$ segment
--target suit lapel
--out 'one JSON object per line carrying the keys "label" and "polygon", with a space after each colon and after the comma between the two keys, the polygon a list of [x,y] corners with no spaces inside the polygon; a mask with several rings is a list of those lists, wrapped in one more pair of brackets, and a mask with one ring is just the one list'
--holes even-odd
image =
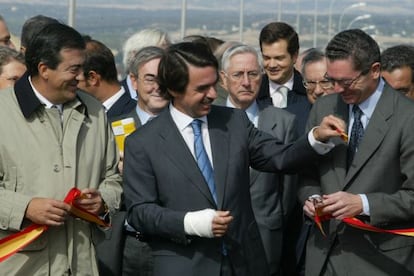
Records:
{"label": "suit lapel", "polygon": [[[191,184],[196,186],[200,191],[211,203],[214,207],[215,203],[207,184],[194,158],[172,118],[167,107],[159,116],[160,124],[163,126],[160,131],[160,136],[163,142],[162,143],[163,150],[166,154],[167,157],[188,180]],[[175,142],[173,146],[171,140]]]}
{"label": "suit lapel", "polygon": [[390,91],[389,87],[386,86],[383,91],[381,96],[376,106],[369,123],[366,129],[363,137],[361,143],[358,148],[358,152],[356,153],[352,164],[349,168],[348,173],[345,179],[345,185],[348,185],[350,182],[368,160],[375,152],[382,142],[390,126],[388,122],[394,111],[394,99],[393,95],[394,91]]}
{"label": "suit lapel", "polygon": [[265,107],[261,106],[263,105],[258,105],[259,107],[258,127],[258,129],[259,129],[268,133],[273,133],[273,130],[277,127],[277,123],[275,120],[271,120],[270,116],[266,114],[269,114],[265,111]]}
{"label": "suit lapel", "polygon": [[[267,133],[273,133],[273,130],[277,127],[277,123],[274,119],[273,121],[270,115],[265,110],[266,107],[260,104],[259,104],[258,129],[263,131]],[[260,174],[260,172],[251,168],[250,169],[250,181],[251,183],[255,182],[258,177]]]}
{"label": "suit lapel", "polygon": [[[340,183],[339,189],[342,189],[344,181],[346,175],[347,145],[345,144],[338,137],[338,146],[334,149],[335,153],[332,156],[332,168],[335,172],[338,180],[334,183]],[[348,112],[348,105],[343,102],[341,97],[338,95],[336,107],[333,111],[334,115],[342,119],[346,122],[348,122],[349,113]],[[346,128],[344,132],[347,132]]]}

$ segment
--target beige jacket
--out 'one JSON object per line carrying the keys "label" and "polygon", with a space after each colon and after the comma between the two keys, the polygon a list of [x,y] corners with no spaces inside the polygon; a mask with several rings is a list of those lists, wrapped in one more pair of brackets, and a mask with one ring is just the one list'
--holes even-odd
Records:
{"label": "beige jacket", "polygon": [[[47,111],[35,96],[26,75],[16,83],[15,88],[0,92],[0,239],[31,224],[24,216],[26,208],[32,197],[63,199],[71,187],[82,189],[89,187],[99,189],[104,200],[112,212],[118,209],[122,192],[121,179],[117,169],[117,152],[112,133],[107,123],[105,114],[100,103],[85,93],[79,91],[77,99],[64,105],[63,116],[63,128],[51,120]],[[103,233],[97,226],[70,216],[63,227],[51,227],[35,241],[20,252],[0,264],[1,275],[98,275],[94,245]]]}

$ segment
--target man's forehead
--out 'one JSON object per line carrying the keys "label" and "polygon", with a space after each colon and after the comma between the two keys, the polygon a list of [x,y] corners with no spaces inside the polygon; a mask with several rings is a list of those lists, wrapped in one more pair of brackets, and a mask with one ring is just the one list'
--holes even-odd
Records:
{"label": "man's forehead", "polygon": [[8,37],[10,37],[10,34],[8,29],[5,23],[5,22],[0,20],[0,39]]}

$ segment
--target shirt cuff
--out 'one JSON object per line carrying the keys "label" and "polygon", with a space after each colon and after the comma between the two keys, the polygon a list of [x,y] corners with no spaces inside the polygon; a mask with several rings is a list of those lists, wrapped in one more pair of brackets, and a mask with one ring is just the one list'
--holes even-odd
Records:
{"label": "shirt cuff", "polygon": [[363,211],[362,211],[361,215],[365,215],[370,216],[369,203],[366,195],[364,194],[359,194],[359,195],[361,198],[363,207]]}
{"label": "shirt cuff", "polygon": [[215,237],[212,231],[212,223],[213,219],[216,215],[216,211],[212,209],[204,209],[204,210],[186,213],[184,220],[184,230],[187,235],[193,235],[201,237],[211,238]]}
{"label": "shirt cuff", "polygon": [[313,134],[313,132],[316,127],[315,127],[311,129],[308,134],[308,140],[311,146],[318,154],[323,155],[327,153],[332,150],[335,146],[335,144],[329,141],[326,143],[321,142],[316,140]]}

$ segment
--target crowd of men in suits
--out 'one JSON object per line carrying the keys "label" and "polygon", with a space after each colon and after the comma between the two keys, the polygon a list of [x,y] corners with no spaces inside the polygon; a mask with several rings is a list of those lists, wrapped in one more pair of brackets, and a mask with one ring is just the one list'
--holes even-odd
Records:
{"label": "crowd of men in suits", "polygon": [[[0,16],[0,82],[10,60],[17,60],[26,68],[4,86],[3,110],[18,117],[19,129],[8,134],[0,146],[0,198],[10,198],[0,205],[10,213],[0,212],[0,233],[3,238],[33,223],[48,225],[51,229],[43,237],[0,264],[0,270],[12,275],[31,271],[33,275],[362,275],[414,275],[414,238],[406,236],[355,228],[344,222],[344,218],[359,218],[363,223],[386,230],[413,228],[414,170],[413,96],[414,92],[414,47],[407,45],[394,46],[380,53],[378,42],[359,29],[346,30],[335,35],[323,51],[313,48],[299,53],[299,36],[291,26],[283,22],[272,22],[264,26],[258,36],[260,50],[245,44],[196,35],[184,38],[182,42],[173,43],[167,33],[158,29],[145,29],[131,36],[124,45],[125,80],[119,82],[113,54],[107,46],[49,17],[36,16],[26,21],[22,29],[21,52],[18,56],[4,20]],[[102,229],[67,216],[71,208],[62,201],[62,192],[69,185],[79,186],[85,196],[77,202],[94,215],[111,218],[111,229]],[[127,137],[124,151],[116,150],[111,123],[132,117],[136,130]],[[28,157],[12,150],[18,136],[38,142],[39,155],[48,161],[42,166],[37,165],[33,154]],[[12,126],[5,120],[0,126],[5,132]],[[44,146],[57,143],[52,149],[42,150]],[[315,217],[327,219],[315,225]],[[86,158],[84,152],[93,152],[92,157]],[[19,140],[24,151],[26,141]]]}

